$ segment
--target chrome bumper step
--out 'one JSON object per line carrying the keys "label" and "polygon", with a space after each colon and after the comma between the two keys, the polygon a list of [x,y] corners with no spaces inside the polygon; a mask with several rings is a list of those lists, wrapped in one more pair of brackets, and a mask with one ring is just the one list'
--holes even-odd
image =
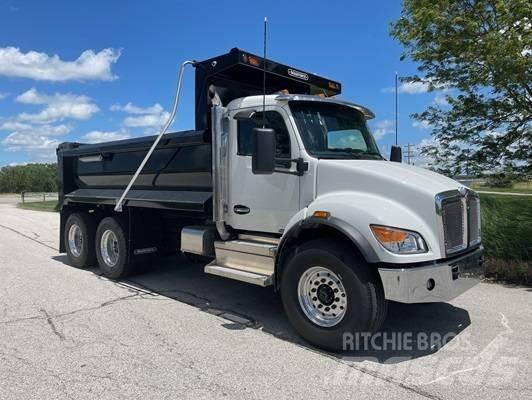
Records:
{"label": "chrome bumper step", "polygon": [[245,237],[234,240],[224,241],[214,241],[214,248],[216,259],[210,264],[205,267],[205,272],[211,274],[225,277],[261,286],[268,286],[273,284],[274,266],[274,258],[277,247],[277,243],[267,240],[256,240],[260,237]]}
{"label": "chrome bumper step", "polygon": [[242,270],[221,266],[212,263],[207,265],[206,264],[204,271],[209,274],[215,275],[228,278],[245,282],[265,287],[266,286],[270,286],[273,282],[273,274],[267,275],[260,274]]}

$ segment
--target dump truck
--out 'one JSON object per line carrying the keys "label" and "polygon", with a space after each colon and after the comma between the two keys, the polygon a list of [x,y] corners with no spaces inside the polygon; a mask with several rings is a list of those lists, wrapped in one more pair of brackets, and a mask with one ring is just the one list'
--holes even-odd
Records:
{"label": "dump truck", "polygon": [[[310,343],[328,350],[344,350],[346,333],[376,332],[385,320],[388,302],[420,303],[449,301],[478,283],[484,273],[479,196],[474,191],[451,179],[423,168],[402,164],[400,147],[393,147],[389,160],[382,156],[366,122],[375,116],[368,108],[339,98],[342,88],[341,83],[234,48],[228,53],[202,61],[187,61],[181,66],[172,116],[159,135],[95,144],[63,143],[57,147],[60,213],[60,252],[66,252],[70,264],[79,268],[97,265],[109,279],[123,279],[136,270],[136,266],[154,263],[156,257],[182,252],[200,261],[205,273],[218,276],[220,286],[226,278],[271,288],[280,295],[285,312],[296,331]],[[185,66],[191,66],[195,72],[195,130],[166,133],[175,115]],[[175,257],[176,262],[183,262],[184,257]]]}

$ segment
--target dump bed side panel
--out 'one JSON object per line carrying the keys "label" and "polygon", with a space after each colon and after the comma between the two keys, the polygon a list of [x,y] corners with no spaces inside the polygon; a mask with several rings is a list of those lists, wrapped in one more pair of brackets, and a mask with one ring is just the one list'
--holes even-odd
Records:
{"label": "dump bed side panel", "polygon": [[[210,213],[212,186],[211,146],[206,139],[203,131],[189,131],[167,134],[163,138],[143,169],[126,200],[126,206],[175,209],[184,211],[189,210],[196,213]],[[61,205],[71,202],[99,204],[114,204],[142,161],[155,137],[145,137],[135,139],[91,145],[72,143],[63,143],[58,149],[59,184]]]}

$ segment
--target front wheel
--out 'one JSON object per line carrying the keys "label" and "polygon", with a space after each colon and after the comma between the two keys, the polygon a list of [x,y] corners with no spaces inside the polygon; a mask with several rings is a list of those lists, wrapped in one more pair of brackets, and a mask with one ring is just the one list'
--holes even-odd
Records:
{"label": "front wheel", "polygon": [[368,265],[362,257],[355,253],[352,247],[329,240],[317,240],[304,244],[285,266],[281,281],[281,293],[284,309],[291,323],[302,337],[316,346],[333,351],[347,350],[347,344],[352,343],[355,336],[361,334],[371,334],[380,328],[386,313],[386,302],[378,276]]}

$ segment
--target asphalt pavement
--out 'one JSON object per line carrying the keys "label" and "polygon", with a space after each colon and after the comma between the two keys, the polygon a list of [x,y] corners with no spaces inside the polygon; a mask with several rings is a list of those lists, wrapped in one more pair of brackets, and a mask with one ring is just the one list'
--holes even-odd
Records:
{"label": "asphalt pavement", "polygon": [[505,399],[532,398],[532,289],[483,282],[451,302],[415,305],[390,303],[388,317],[376,343],[342,354],[328,353],[310,346],[299,338],[286,319],[279,298],[271,288],[262,288],[204,274],[201,265],[192,263],[182,256],[169,257],[153,263],[145,273],[120,282],[114,282],[101,277],[97,268],[77,269],[66,265],[66,256],[58,253],[59,214],[17,209],[11,204],[0,204],[0,399],[219,399],[223,398],[326,399],[362,398],[367,399]]}

